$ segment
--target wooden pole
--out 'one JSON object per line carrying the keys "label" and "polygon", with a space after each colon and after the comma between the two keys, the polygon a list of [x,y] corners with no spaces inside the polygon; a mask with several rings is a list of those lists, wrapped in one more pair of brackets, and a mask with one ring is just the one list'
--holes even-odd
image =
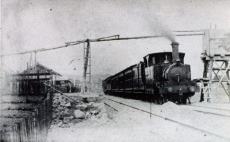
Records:
{"label": "wooden pole", "polygon": [[92,65],[89,65],[90,53],[90,41],[88,38],[86,41],[87,46],[86,44],[86,47],[84,47],[84,59],[83,74],[83,91],[82,91],[83,93],[88,92],[88,91],[90,88],[91,76],[90,78],[91,69],[89,69],[89,80],[87,83],[87,73],[88,65],[89,67]]}
{"label": "wooden pole", "polygon": [[85,73],[84,68],[85,70],[84,66],[85,58],[85,54],[86,48],[84,43],[83,45],[83,68],[82,81],[81,91],[84,95],[85,91]]}

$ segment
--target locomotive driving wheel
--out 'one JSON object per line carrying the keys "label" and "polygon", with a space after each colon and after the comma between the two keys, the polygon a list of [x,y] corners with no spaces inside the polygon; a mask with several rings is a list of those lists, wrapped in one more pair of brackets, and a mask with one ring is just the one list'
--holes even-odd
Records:
{"label": "locomotive driving wheel", "polygon": [[159,101],[160,103],[158,104],[163,104],[167,101],[164,95],[162,94],[160,94],[159,97]]}
{"label": "locomotive driving wheel", "polygon": [[182,96],[180,100],[180,104],[186,104],[187,102],[187,97],[183,96]]}
{"label": "locomotive driving wheel", "polygon": [[157,99],[158,104],[163,104],[164,102],[164,100],[162,96],[159,96]]}

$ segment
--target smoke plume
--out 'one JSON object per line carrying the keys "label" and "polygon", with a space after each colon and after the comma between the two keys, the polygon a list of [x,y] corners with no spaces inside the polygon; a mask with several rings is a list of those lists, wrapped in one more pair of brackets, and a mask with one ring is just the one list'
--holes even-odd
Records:
{"label": "smoke plume", "polygon": [[164,37],[172,42],[176,42],[176,40],[175,36],[168,26],[166,25],[162,22],[161,21],[159,18],[155,18],[149,21],[149,25],[153,31],[155,35],[156,34]]}

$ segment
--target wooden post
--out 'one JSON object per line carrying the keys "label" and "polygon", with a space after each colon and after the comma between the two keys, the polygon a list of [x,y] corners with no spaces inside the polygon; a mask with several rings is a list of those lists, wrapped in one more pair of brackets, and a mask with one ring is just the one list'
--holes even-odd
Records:
{"label": "wooden post", "polygon": [[84,43],[83,52],[83,73],[82,80],[81,93],[83,93],[84,95],[85,91],[85,69],[84,71],[85,67],[84,69],[85,55],[85,48],[86,50],[85,45]]}
{"label": "wooden post", "polygon": [[209,60],[209,65],[208,70],[209,74],[208,79],[209,80],[208,83],[208,89],[207,98],[207,102],[210,102],[211,98],[211,92],[212,82],[212,78],[213,64],[213,59]]}
{"label": "wooden post", "polygon": [[[84,45],[83,58],[83,78],[82,89],[82,93],[88,92],[90,88],[91,76],[91,71],[90,67],[91,69],[90,53],[91,55],[90,50],[90,42],[88,38],[86,41],[87,46],[86,44],[86,48]],[[89,75],[89,80],[87,83],[87,74]],[[88,66],[89,66],[89,73],[87,73]]]}

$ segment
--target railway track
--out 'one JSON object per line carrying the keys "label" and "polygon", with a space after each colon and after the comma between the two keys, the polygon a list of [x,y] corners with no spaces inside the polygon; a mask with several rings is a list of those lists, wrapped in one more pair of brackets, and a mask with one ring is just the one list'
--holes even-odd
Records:
{"label": "railway track", "polygon": [[203,108],[209,109],[218,110],[229,112],[230,112],[230,109],[219,108],[215,107],[204,106],[196,105],[188,105],[192,107]]}
{"label": "railway track", "polygon": [[[114,100],[109,98],[106,100],[108,100],[115,103],[131,108],[142,112],[145,113],[149,114],[153,116],[157,117],[170,122],[175,123],[184,127],[197,131],[211,135],[217,137],[226,141],[230,141],[230,138],[225,136],[222,136],[213,132],[200,128],[192,126],[192,125],[181,122],[168,117],[163,116],[156,113],[151,112],[137,107],[130,105],[120,101]],[[107,104],[108,106],[113,108],[114,110],[115,108],[108,104]],[[116,110],[118,111],[117,108]],[[205,111],[204,113],[206,113]]]}
{"label": "railway track", "polygon": [[[193,109],[193,111],[205,114],[213,115],[223,117],[230,117],[230,110],[221,108],[214,107],[210,107],[195,105],[183,105],[183,107],[191,108],[192,111]],[[225,113],[220,113],[220,112],[224,112]],[[219,112],[216,112],[217,111]]]}
{"label": "railway track", "polygon": [[104,103],[105,105],[113,109],[113,110],[118,112],[118,110],[107,103]]}
{"label": "railway track", "polygon": [[214,115],[224,117],[230,117],[230,115],[217,113],[210,112],[201,110],[192,110],[200,113],[201,113]]}

